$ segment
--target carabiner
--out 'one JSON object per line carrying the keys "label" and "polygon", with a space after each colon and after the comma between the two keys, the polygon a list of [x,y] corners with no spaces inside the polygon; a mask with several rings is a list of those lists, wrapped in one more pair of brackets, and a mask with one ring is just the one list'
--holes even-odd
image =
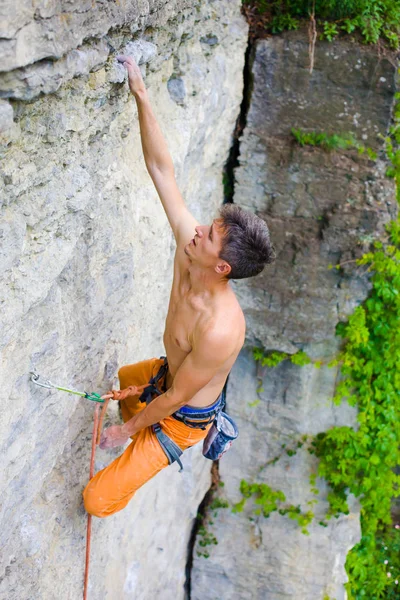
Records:
{"label": "carabiner", "polygon": [[56,386],[49,381],[49,380],[41,378],[39,374],[38,374],[35,370],[30,372],[31,377],[31,381],[35,383],[36,385],[49,389],[54,389]]}

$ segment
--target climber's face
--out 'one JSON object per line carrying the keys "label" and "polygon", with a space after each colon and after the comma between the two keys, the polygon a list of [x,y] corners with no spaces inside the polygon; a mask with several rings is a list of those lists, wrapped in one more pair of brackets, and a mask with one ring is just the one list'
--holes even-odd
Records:
{"label": "climber's face", "polygon": [[211,225],[200,225],[195,228],[196,235],[192,239],[185,247],[185,252],[192,262],[197,264],[202,267],[211,269],[219,274],[227,275],[230,270],[228,263],[219,257],[222,249],[223,233],[220,219],[214,219]]}

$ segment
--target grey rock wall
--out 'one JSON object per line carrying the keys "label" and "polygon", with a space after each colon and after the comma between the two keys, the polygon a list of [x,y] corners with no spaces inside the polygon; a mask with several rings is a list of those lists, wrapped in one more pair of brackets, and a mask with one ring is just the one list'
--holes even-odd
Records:
{"label": "grey rock wall", "polygon": [[[360,533],[357,502],[350,498],[350,514],[330,521],[327,528],[318,524],[324,517],[328,505],[326,500],[327,490],[322,481],[318,481],[319,503],[314,507],[308,504],[315,496],[310,492],[309,475],[315,470],[316,460],[303,448],[290,458],[282,449],[282,443],[292,448],[303,434],[315,434],[333,425],[346,425],[354,420],[354,412],[347,406],[333,407],[327,400],[334,394],[336,371],[327,368],[299,367],[286,362],[268,372],[264,379],[264,392],[257,393],[258,382],[256,368],[251,351],[243,351],[236,363],[228,387],[228,411],[238,424],[240,436],[220,462],[219,471],[224,487],[219,489],[219,497],[228,500],[231,506],[241,500],[240,485],[241,478],[251,482],[266,483],[275,490],[282,490],[287,498],[283,505],[300,505],[303,512],[313,509],[316,519],[308,527],[309,535],[304,535],[295,521],[274,511],[267,519],[252,512],[257,506],[249,501],[243,512],[234,514],[229,507],[210,511],[205,526],[219,543],[202,548],[199,543],[203,538],[199,536],[194,552],[194,565],[192,571],[192,600],[224,599],[263,600],[323,600],[324,595],[340,600],[345,599],[343,584],[345,580],[344,564],[348,550],[359,541]],[[333,345],[319,348],[319,356],[329,357],[333,350]],[[275,464],[265,465],[268,461],[277,456],[282,456]],[[204,558],[204,548],[209,552],[209,558]],[[259,398],[260,404],[250,406]]]}
{"label": "grey rock wall", "polygon": [[[105,391],[112,385],[118,366],[163,353],[162,336],[171,280],[174,245],[168,224],[143,162],[135,105],[115,63],[113,49],[124,52],[132,42],[140,42],[142,67],[152,100],[174,160],[178,182],[189,207],[201,221],[210,219],[222,198],[222,173],[242,95],[242,74],[247,28],[239,10],[240,1],[86,2],[19,2],[0,8],[0,51],[2,55],[0,79],[0,211],[0,303],[2,412],[0,417],[1,473],[0,597],[9,600],[79,599],[82,592],[86,522],[80,494],[88,478],[93,405],[72,396],[36,388],[27,377],[32,368],[57,383],[81,389]],[[185,455],[186,470],[182,476],[173,465],[144,487],[124,511],[106,520],[94,519],[89,599],[182,599],[188,541],[197,507],[210,483],[209,466],[197,448]],[[96,470],[102,468],[121,450],[97,452]],[[109,409],[109,422],[119,422],[116,406]]]}
{"label": "grey rock wall", "polygon": [[395,90],[396,62],[389,56],[378,59],[375,49],[342,40],[317,43],[314,74],[309,74],[308,43],[302,31],[258,42],[252,69],[254,87],[245,131],[240,143],[239,167],[236,171],[235,203],[253,210],[267,219],[279,258],[262,276],[238,283],[236,289],[246,313],[249,340],[261,342],[265,347],[294,352],[302,344],[322,341],[333,336],[336,323],[351,313],[367,294],[369,284],[361,269],[354,269],[354,263],[346,263],[340,271],[328,270],[328,265],[341,263],[361,256],[372,240],[384,236],[384,224],[394,217],[396,209],[392,181],[385,177],[386,166],[380,158],[376,163],[352,150],[327,153],[318,148],[297,145],[290,133],[291,128],[330,133],[352,132],[359,141],[377,151],[382,150],[383,142],[379,136],[387,134]]}
{"label": "grey rock wall", "polygon": [[[219,469],[224,487],[219,489],[218,497],[228,500],[231,506],[242,499],[239,489],[241,479],[267,484],[286,493],[287,504],[299,505],[305,513],[314,495],[310,492],[309,476],[316,468],[316,460],[303,448],[292,458],[282,452],[282,444],[292,447],[303,434],[315,434],[334,426],[355,423],[355,412],[345,404],[335,408],[330,401],[339,377],[336,368],[299,367],[287,361],[258,373],[250,350],[254,344],[291,353],[303,348],[312,358],[328,362],[340,348],[334,334],[337,321],[344,320],[366,296],[371,285],[364,270],[349,262],[338,271],[327,269],[329,265],[353,260],[367,250],[372,239],[384,237],[384,224],[397,215],[393,183],[384,176],[386,166],[381,158],[375,163],[351,150],[328,153],[318,148],[296,146],[290,134],[291,127],[331,133],[353,132],[359,140],[378,151],[382,150],[382,136],[389,127],[395,91],[396,62],[389,57],[378,58],[375,49],[342,40],[334,43],[317,42],[314,73],[308,73],[308,41],[306,32],[293,32],[256,43],[251,66],[253,88],[246,126],[240,141],[239,165],[237,169],[234,202],[266,218],[277,253],[277,261],[256,278],[237,282],[235,288],[247,317],[247,344],[232,370],[227,391],[228,411],[237,421],[241,435],[220,462]],[[327,510],[327,491],[323,481],[318,481],[319,503],[313,508],[316,517],[305,536],[294,521],[275,512],[267,519],[253,514],[250,502],[242,513],[234,514],[229,508],[209,509],[204,527],[219,543],[202,546],[204,534],[197,537],[191,581],[192,600],[284,600],[322,600],[324,596],[344,600],[345,564],[347,551],[360,539],[358,503],[350,498],[350,514],[330,521],[326,528],[317,524]],[[262,378],[264,391],[256,391]],[[265,464],[283,453],[274,464]]]}

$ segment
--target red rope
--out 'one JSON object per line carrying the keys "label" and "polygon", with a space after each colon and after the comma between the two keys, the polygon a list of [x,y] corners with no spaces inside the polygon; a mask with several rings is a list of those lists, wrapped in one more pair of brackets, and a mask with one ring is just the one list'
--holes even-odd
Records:
{"label": "red rope", "polygon": [[[87,600],[87,591],[89,574],[90,554],[91,537],[92,515],[88,513],[87,524],[86,546],[85,567],[83,599],[83,600]],[[99,411],[99,404],[96,404],[94,415],[94,420],[92,438],[92,444],[90,466],[90,480],[94,475],[94,462],[95,458],[96,442],[98,433]]]}
{"label": "red rope", "polygon": [[[100,415],[100,417],[97,429],[96,441],[96,445],[100,445],[101,434],[102,432],[103,422],[106,410],[110,399],[108,397],[104,402]],[[90,478],[92,478],[94,474],[95,473],[91,473]],[[94,447],[94,451],[95,453],[95,449]]]}
{"label": "red rope", "polygon": [[[103,396],[105,398],[100,415],[99,414],[99,405],[97,402],[94,413],[94,420],[92,436],[92,442],[89,479],[92,479],[94,475],[94,469],[96,446],[100,444],[103,422],[107,407],[110,399],[117,400],[123,400],[130,396],[134,396],[151,384],[147,384],[140,386],[130,386],[123,390],[112,390]],[[87,521],[86,548],[84,581],[83,600],[87,600],[87,591],[89,578],[90,556],[91,539],[92,519],[92,515],[88,514]]]}

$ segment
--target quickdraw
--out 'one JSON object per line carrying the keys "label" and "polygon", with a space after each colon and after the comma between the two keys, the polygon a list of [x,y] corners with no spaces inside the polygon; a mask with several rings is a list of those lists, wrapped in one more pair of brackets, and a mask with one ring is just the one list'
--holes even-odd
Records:
{"label": "quickdraw", "polygon": [[30,372],[32,382],[41,387],[49,389],[55,389],[76,395],[80,396],[92,401],[99,403],[104,403],[104,399],[101,398],[100,394],[94,392],[90,393],[73,390],[67,388],[62,386],[57,385],[53,383],[49,380],[42,377],[34,370]]}

